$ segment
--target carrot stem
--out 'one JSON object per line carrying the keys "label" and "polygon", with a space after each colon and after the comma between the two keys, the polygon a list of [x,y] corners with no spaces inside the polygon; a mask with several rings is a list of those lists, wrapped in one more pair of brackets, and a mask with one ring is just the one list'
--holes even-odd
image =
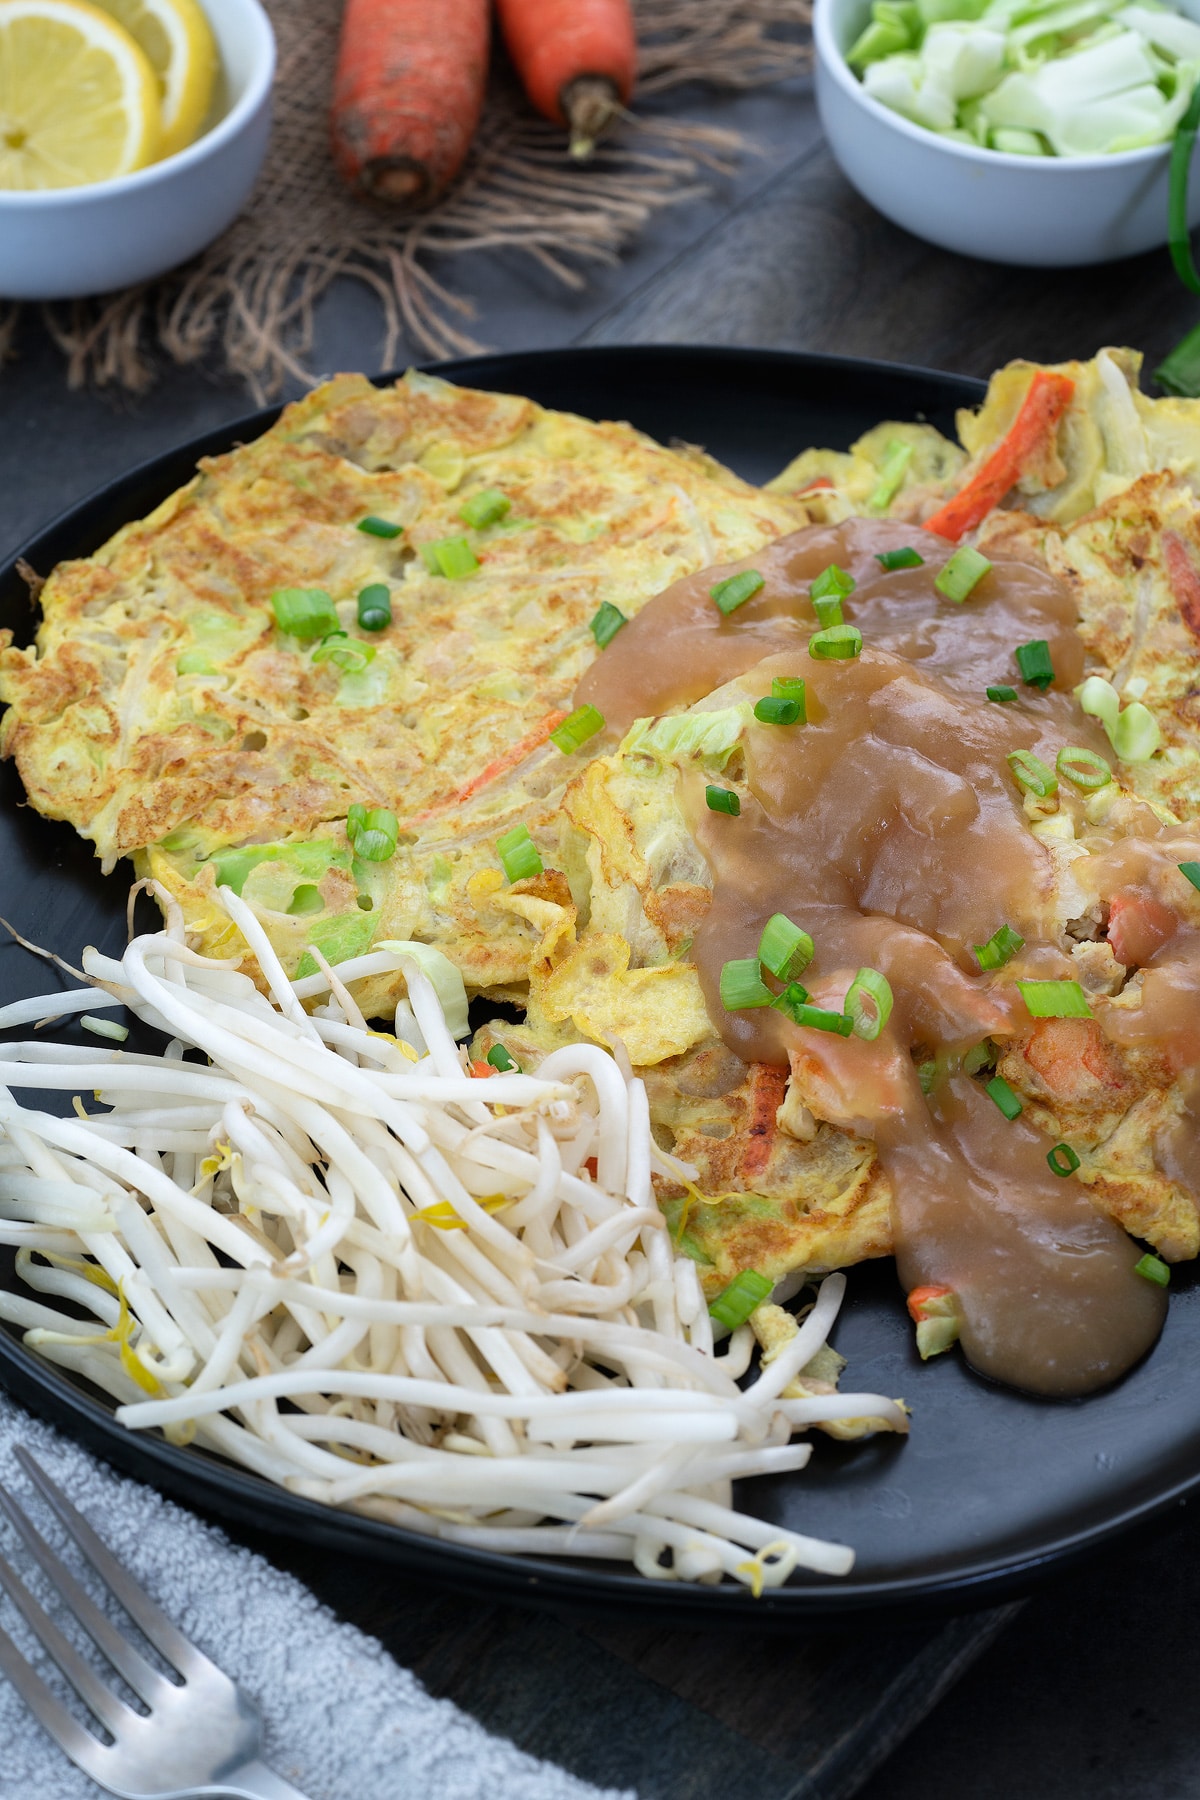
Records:
{"label": "carrot stem", "polygon": [[497,0],[497,14],[510,57],[534,106],[549,119],[570,129],[572,154],[580,159],[590,154],[597,140],[618,116],[633,94],[637,60],[636,34],[629,0]]}

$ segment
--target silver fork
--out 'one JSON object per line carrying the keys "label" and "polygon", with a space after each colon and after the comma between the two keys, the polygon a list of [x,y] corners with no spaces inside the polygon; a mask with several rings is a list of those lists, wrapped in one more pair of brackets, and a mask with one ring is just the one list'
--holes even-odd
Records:
{"label": "silver fork", "polygon": [[27,1451],[18,1447],[16,1457],[70,1536],[147,1639],[183,1679],[177,1684],[159,1673],[107,1619],[1,1485],[0,1506],[59,1595],[115,1671],[150,1709],[146,1715],[135,1711],[105,1685],[0,1556],[0,1582],[55,1663],[113,1742],[107,1745],[75,1719],[0,1628],[0,1666],[42,1726],[74,1762],[103,1787],[126,1800],[190,1800],[194,1797],[228,1796],[238,1800],[306,1800],[304,1796],[257,1758],[262,1733],[258,1713],[229,1677],[189,1642],[112,1556],[86,1522]]}

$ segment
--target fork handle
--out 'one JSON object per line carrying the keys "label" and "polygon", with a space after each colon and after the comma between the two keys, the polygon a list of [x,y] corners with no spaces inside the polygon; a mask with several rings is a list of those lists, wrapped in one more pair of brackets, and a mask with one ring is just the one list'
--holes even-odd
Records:
{"label": "fork handle", "polygon": [[229,1800],[307,1800],[306,1796],[262,1762],[256,1758],[241,1765],[220,1783],[198,1790],[205,1800],[215,1800],[219,1797],[225,1797]]}

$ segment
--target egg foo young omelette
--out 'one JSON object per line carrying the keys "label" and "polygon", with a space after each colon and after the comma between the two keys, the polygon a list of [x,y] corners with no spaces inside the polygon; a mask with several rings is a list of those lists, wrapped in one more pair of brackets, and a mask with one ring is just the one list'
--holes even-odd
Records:
{"label": "egg foo young omelette", "polygon": [[108,869],[124,854],[176,898],[204,953],[245,950],[214,892],[227,885],[251,905],[290,972],[339,962],[369,1016],[396,1004],[398,988],[360,960],[382,940],[428,943],[453,960],[471,992],[519,1003],[525,1018],[477,1032],[472,1055],[530,1067],[565,1042],[620,1043],[646,1085],[659,1146],[678,1160],[659,1201],[712,1299],[748,1269],[767,1283],[895,1252],[924,1351],[956,1339],[982,1371],[1048,1394],[1085,1392],[1128,1368],[1160,1329],[1168,1264],[1200,1250],[1200,1167],[1195,1112],[1200,1043],[1200,661],[1200,408],[1141,397],[1132,355],[1103,351],[1092,363],[1004,369],[953,445],[926,426],[883,424],[846,453],[806,450],[766,491],[750,488],[700,453],[413,374],[385,391],[348,376],[326,385],[90,558],[52,573],[35,648],[0,653],[3,743],[37,808],[92,837]]}

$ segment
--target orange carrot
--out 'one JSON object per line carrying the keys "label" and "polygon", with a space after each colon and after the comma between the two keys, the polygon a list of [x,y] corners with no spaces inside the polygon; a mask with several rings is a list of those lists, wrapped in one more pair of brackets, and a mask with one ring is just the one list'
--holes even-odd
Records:
{"label": "orange carrot", "polygon": [[490,763],[478,774],[452,794],[408,820],[401,827],[402,831],[428,822],[450,808],[464,805],[486,786],[518,764],[548,740],[552,731],[568,717],[567,711],[556,709],[545,716],[536,727]]}
{"label": "orange carrot", "polygon": [[968,483],[925,522],[924,529],[955,542],[975,527],[1012,490],[1035,451],[1056,428],[1074,393],[1074,382],[1059,374],[1041,370],[1037,371],[1008,434]]}
{"label": "orange carrot", "polygon": [[787,1067],[757,1063],[752,1065],[751,1114],[747,1131],[747,1141],[740,1160],[739,1175],[744,1182],[751,1183],[766,1169],[777,1133],[777,1113],[785,1098],[788,1076]]}
{"label": "orange carrot", "polygon": [[932,1303],[939,1301],[952,1294],[952,1289],[944,1285],[928,1285],[915,1288],[907,1294],[907,1310],[914,1321],[919,1322],[927,1316]]}
{"label": "orange carrot", "polygon": [[485,1060],[474,1060],[469,1063],[469,1072],[472,1077],[478,1079],[487,1079],[497,1073],[496,1069]]}
{"label": "orange carrot", "polygon": [[481,112],[488,63],[490,24],[488,0],[443,0],[437,5],[421,5],[415,0],[346,0],[331,114],[332,148],[337,169],[351,187],[377,198],[409,207],[427,206],[443,192],[463,163]]}
{"label": "orange carrot", "polygon": [[509,53],[533,105],[548,118],[569,128],[571,154],[586,157],[632,95],[636,73],[637,50],[635,29],[629,0],[497,0],[497,11]]}

